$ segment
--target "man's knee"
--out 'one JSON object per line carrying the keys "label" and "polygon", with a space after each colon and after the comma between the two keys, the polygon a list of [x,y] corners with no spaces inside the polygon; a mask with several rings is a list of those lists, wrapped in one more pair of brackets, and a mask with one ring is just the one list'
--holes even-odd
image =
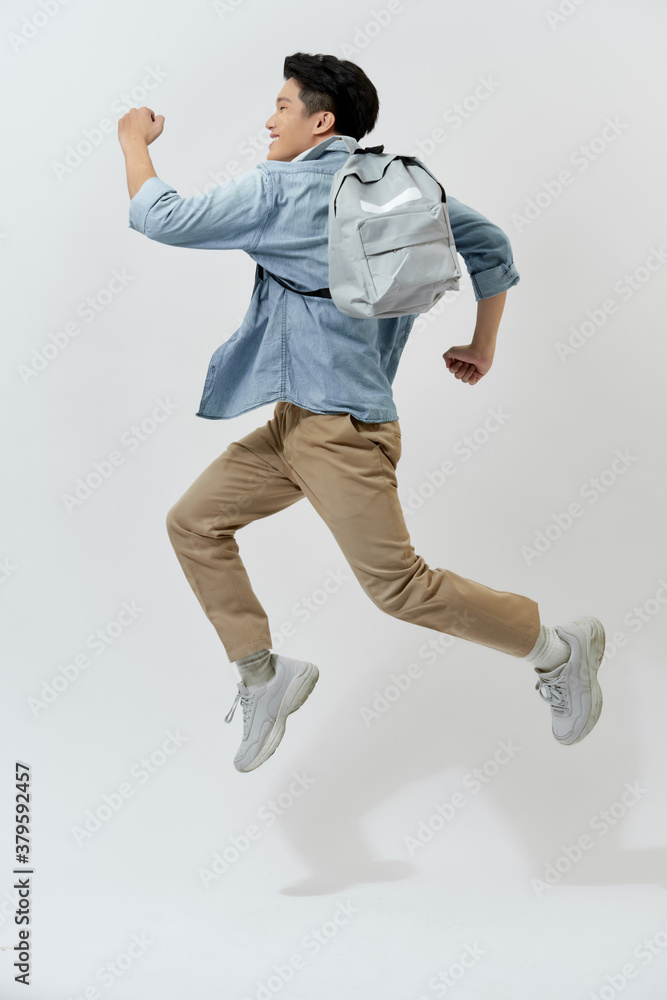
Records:
{"label": "man's knee", "polygon": [[166,528],[173,545],[176,546],[178,540],[188,533],[214,538],[234,535],[237,528],[234,519],[240,511],[238,503],[224,509],[224,517],[221,513],[216,517],[205,509],[193,498],[186,492],[168,511],[166,515]]}
{"label": "man's knee", "polygon": [[364,584],[365,592],[374,604],[383,612],[393,617],[400,618],[405,613],[409,598],[404,589],[397,594],[388,594],[374,582]]}

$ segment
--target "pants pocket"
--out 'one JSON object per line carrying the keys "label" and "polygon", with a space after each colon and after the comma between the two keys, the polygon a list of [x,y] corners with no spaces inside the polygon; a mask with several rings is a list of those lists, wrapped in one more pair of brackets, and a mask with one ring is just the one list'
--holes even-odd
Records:
{"label": "pants pocket", "polygon": [[350,414],[350,421],[356,432],[378,447],[395,469],[401,455],[401,436],[397,421],[374,423],[362,422]]}

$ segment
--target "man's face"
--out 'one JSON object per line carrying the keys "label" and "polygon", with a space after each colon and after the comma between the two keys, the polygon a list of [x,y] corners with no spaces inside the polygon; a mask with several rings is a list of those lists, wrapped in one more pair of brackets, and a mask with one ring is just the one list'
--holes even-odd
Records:
{"label": "man's face", "polygon": [[294,78],[290,78],[281,87],[276,104],[276,110],[265,123],[271,134],[278,136],[270,144],[267,154],[267,159],[285,161],[290,161],[306,149],[310,148],[334,133],[335,121],[333,114],[326,112],[319,112],[304,118],[305,107],[298,97],[300,86]]}

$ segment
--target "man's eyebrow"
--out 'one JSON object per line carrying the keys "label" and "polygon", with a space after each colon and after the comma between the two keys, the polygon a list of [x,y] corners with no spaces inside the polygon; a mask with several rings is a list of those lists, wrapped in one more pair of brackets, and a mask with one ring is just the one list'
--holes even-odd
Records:
{"label": "man's eyebrow", "polygon": [[281,101],[285,101],[291,103],[291,99],[287,98],[289,97],[280,96],[280,97],[276,99],[276,104],[280,102]]}

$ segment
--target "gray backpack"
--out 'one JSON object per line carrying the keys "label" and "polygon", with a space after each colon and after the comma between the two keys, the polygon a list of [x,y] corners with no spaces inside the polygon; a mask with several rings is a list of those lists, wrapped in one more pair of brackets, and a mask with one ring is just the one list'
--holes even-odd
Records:
{"label": "gray backpack", "polygon": [[[342,138],[351,155],[334,175],[329,200],[329,287],[299,294],[331,298],[341,313],[356,318],[383,318],[428,312],[448,290],[458,290],[461,274],[447,208],[445,191],[437,179],[417,157],[383,153],[384,146],[361,148],[354,137],[334,135],[315,146],[302,155],[303,160],[318,157],[331,142]],[[268,271],[279,283],[294,292],[299,291]],[[260,279],[265,270],[258,264]]]}

